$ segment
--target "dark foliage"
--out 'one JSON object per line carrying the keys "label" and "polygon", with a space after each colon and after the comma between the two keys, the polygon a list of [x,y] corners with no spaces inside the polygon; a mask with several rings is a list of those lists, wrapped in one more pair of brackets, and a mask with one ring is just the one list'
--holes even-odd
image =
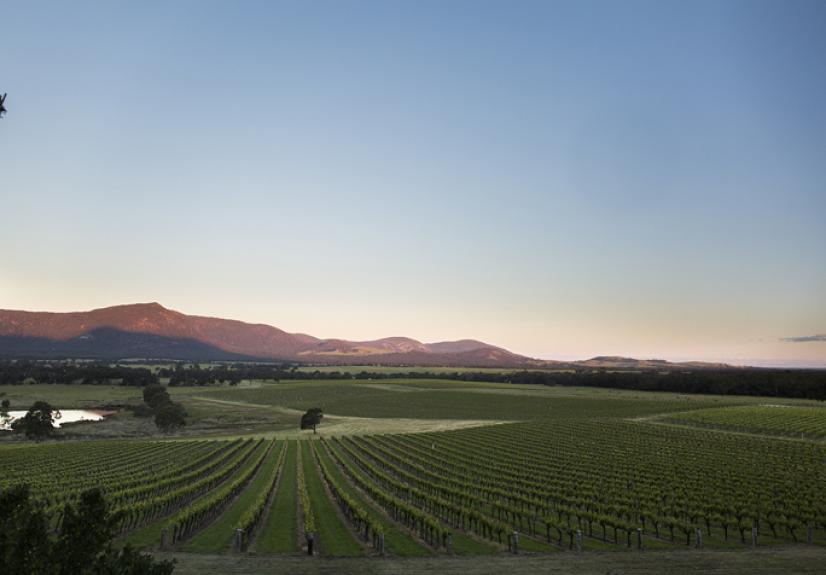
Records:
{"label": "dark foliage", "polygon": [[97,363],[42,362],[28,361],[0,361],[0,385],[7,384],[22,384],[28,381],[45,384],[68,383],[74,383],[94,385],[99,384],[103,385],[116,384],[131,386],[143,386],[159,382],[158,378],[150,369],[121,366],[113,366]]}
{"label": "dark foliage", "polygon": [[186,412],[181,404],[172,401],[165,387],[159,384],[147,385],[143,390],[143,395],[146,408],[136,410],[136,415],[149,415],[154,414],[154,420],[157,427],[166,432],[172,431],[186,425]]}
{"label": "dark foliage", "polygon": [[137,405],[128,407],[133,413],[135,417],[145,418],[150,417],[154,415],[154,411],[148,404],[143,403]]}
{"label": "dark foliage", "polygon": [[50,523],[41,504],[32,499],[27,485],[18,485],[0,492],[0,563],[3,575],[170,575],[174,570],[174,561],[157,562],[150,556],[142,554],[128,546],[117,550],[112,544],[119,518],[113,514],[99,489],[88,490],[82,493],[77,504],[67,504],[64,509],[64,517],[60,533],[55,538],[50,535]]}
{"label": "dark foliage", "polygon": [[166,403],[171,402],[171,399],[165,387],[159,384],[147,385],[143,390],[143,396],[144,402],[154,410]]}
{"label": "dark foliage", "polygon": [[279,381],[284,380],[370,380],[393,379],[440,379],[502,383],[596,387],[646,391],[780,397],[826,400],[826,370],[737,368],[725,369],[684,369],[621,371],[598,369],[567,371],[538,371],[532,370],[500,372],[483,371],[477,372],[467,371],[445,372],[407,371],[402,368],[395,372],[306,371],[277,364],[214,364],[211,368],[194,370],[178,365],[175,370],[161,369],[161,376],[169,377],[175,375],[180,385],[205,385],[213,382],[251,380]]}
{"label": "dark foliage", "polygon": [[174,368],[162,367],[157,374],[148,369],[90,363],[77,364],[56,362],[0,361],[0,384],[18,384],[29,380],[41,383],[115,383],[146,386],[159,383],[159,377],[169,378],[169,386],[225,384],[233,385],[243,380],[279,381],[284,380],[325,380],[435,379],[549,385],[602,387],[634,390],[800,398],[826,400],[826,370],[734,368],[730,369],[675,369],[627,371],[613,371],[602,369],[582,369],[570,371],[516,371],[500,372],[463,370],[454,372],[405,371],[404,366],[393,372],[298,370],[296,365],[273,363],[214,363],[204,368],[177,362]]}
{"label": "dark foliage", "polygon": [[180,403],[170,401],[158,407],[155,411],[155,423],[158,428],[166,432],[177,429],[186,425],[186,411]]}
{"label": "dark foliage", "polygon": [[24,433],[27,438],[41,439],[47,437],[53,433],[54,409],[50,404],[44,401],[36,401],[28,411],[26,415],[12,423],[12,430],[17,433]]}
{"label": "dark foliage", "polygon": [[316,426],[320,423],[323,418],[323,414],[321,408],[311,408],[301,416],[300,429],[312,429],[316,433]]}
{"label": "dark foliage", "polygon": [[219,365],[213,367],[209,369],[203,369],[197,364],[189,368],[185,368],[183,364],[177,364],[174,370],[166,369],[162,369],[160,373],[164,377],[169,377],[169,386],[202,386],[214,384],[224,383],[232,385],[237,385],[241,380],[245,378],[242,371],[231,369],[227,366]]}
{"label": "dark foliage", "polygon": [[596,371],[573,373],[549,372],[518,372],[503,378],[511,383],[534,383],[546,385],[580,386],[612,388],[642,391],[659,391],[698,394],[762,396],[826,400],[826,371],[816,370],[729,369],[731,370],[658,371],[623,372]]}

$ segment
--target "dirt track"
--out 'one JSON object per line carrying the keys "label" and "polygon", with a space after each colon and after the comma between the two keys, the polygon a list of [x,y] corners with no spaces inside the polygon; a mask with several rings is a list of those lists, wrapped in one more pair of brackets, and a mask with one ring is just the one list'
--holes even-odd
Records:
{"label": "dirt track", "polygon": [[444,557],[413,559],[378,558],[358,559],[329,559],[294,556],[278,557],[157,553],[157,558],[177,558],[176,575],[252,575],[276,573],[299,575],[320,573],[342,575],[393,575],[398,573],[416,575],[454,574],[509,575],[568,574],[584,575],[691,574],[735,574],[757,575],[780,574],[821,574],[826,572],[826,548],[799,545],[786,547],[749,550],[621,551],[617,552],[561,553],[551,555],[476,557]]}

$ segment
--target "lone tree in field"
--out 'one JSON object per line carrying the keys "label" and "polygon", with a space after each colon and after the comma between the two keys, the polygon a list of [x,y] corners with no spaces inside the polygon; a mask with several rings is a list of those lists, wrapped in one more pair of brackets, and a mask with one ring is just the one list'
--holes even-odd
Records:
{"label": "lone tree in field", "polygon": [[[44,401],[36,401],[26,414],[25,416],[12,423],[12,427],[13,431],[24,434],[29,438],[41,439],[51,435],[54,429],[53,423],[55,416],[53,407],[48,403]],[[59,418],[59,412],[56,412]]]}
{"label": "lone tree in field", "polygon": [[152,384],[145,387],[144,386],[143,393],[144,402],[152,408],[156,409],[166,403],[172,401],[165,387],[159,384]]}
{"label": "lone tree in field", "polygon": [[168,432],[186,425],[186,412],[181,404],[169,401],[157,408],[154,420],[157,427],[163,431]]}
{"label": "lone tree in field", "polygon": [[143,394],[145,404],[154,414],[154,420],[157,427],[165,432],[172,431],[186,425],[186,412],[183,406],[179,403],[172,401],[165,387],[158,384],[155,384],[144,387]]}
{"label": "lone tree in field", "polygon": [[316,426],[320,423],[323,418],[323,414],[321,408],[312,408],[302,415],[301,422],[301,429],[312,429],[315,434],[316,432]]}

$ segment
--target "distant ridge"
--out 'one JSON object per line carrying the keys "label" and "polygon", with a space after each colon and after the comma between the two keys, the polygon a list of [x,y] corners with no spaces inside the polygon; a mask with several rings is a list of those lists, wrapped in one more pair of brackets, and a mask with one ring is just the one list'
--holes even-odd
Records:
{"label": "distant ridge", "polygon": [[292,334],[271,326],[210,317],[188,315],[168,309],[155,302],[114,306],[83,312],[62,313],[0,310],[0,357],[121,359],[125,358],[217,360],[248,359],[288,361],[328,365],[361,364],[408,366],[539,368],[613,368],[663,369],[687,367],[728,367],[722,364],[682,363],[603,356],[580,362],[561,362],[535,359],[515,354],[505,349],[472,339],[431,343],[423,343],[407,337],[391,337],[368,341],[351,341],[340,339],[321,339],[305,334]]}

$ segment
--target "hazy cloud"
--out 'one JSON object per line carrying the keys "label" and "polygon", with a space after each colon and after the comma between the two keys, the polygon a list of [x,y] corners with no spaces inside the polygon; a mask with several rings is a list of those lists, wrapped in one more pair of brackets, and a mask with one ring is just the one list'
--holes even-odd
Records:
{"label": "hazy cloud", "polygon": [[785,338],[781,338],[781,341],[786,342],[798,343],[805,342],[826,342],[826,334],[819,334],[821,335],[803,336]]}

